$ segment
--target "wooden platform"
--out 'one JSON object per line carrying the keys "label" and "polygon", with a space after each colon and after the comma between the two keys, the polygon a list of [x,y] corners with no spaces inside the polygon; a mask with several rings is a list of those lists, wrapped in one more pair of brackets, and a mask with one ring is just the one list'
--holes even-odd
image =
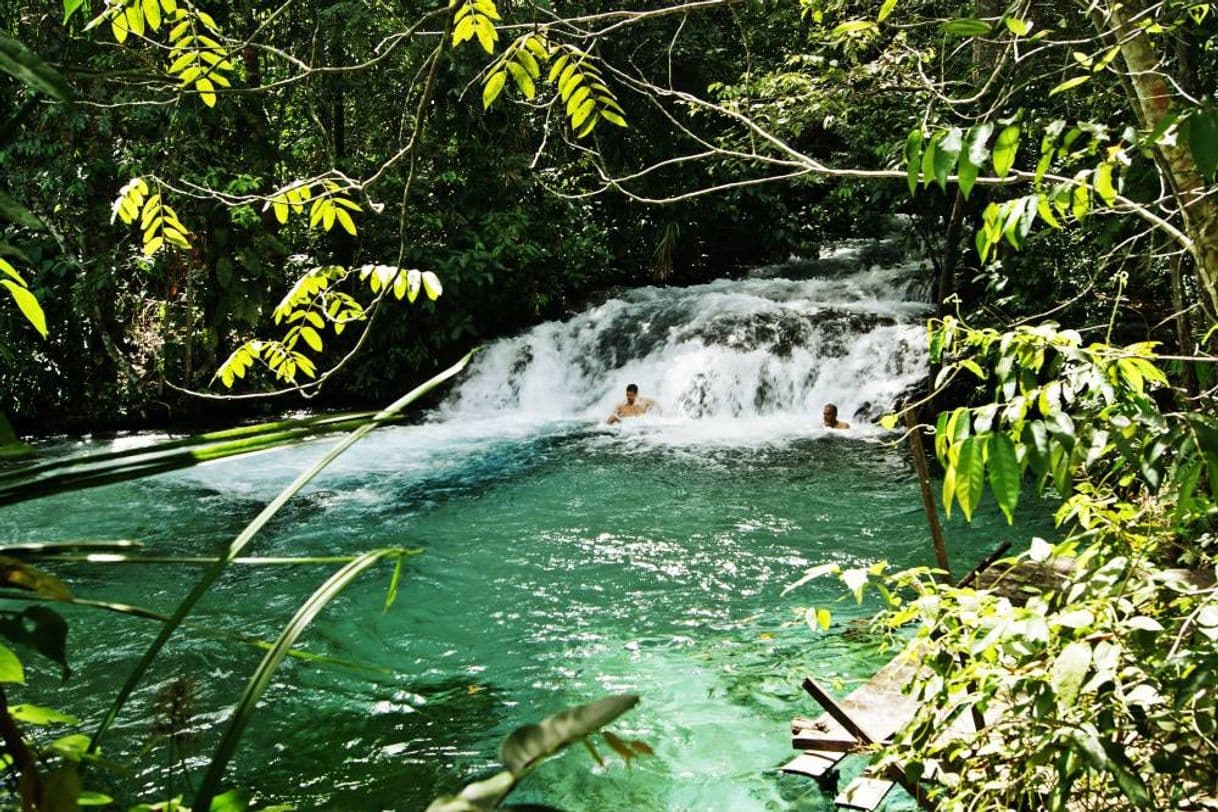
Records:
{"label": "wooden platform", "polygon": [[[782,768],[782,772],[812,777],[823,783],[835,777],[834,769],[849,753],[861,751],[871,744],[886,742],[898,730],[912,719],[920,704],[914,697],[903,692],[912,681],[919,667],[917,650],[911,645],[883,667],[869,680],[839,702],[811,678],[804,679],[804,688],[824,708],[825,713],[815,719],[797,718],[792,721],[792,744],[802,753]],[[895,783],[886,777],[863,773],[834,798],[838,807],[869,811],[878,808]]]}

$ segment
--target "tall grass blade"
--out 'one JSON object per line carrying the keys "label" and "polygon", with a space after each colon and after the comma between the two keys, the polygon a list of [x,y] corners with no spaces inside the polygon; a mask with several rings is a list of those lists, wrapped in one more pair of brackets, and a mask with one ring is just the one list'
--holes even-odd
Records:
{"label": "tall grass blade", "polygon": [[[353,431],[338,443],[325,455],[302,473],[259,513],[229,545],[224,557],[211,567],[176,609],[173,615],[150,645],[121,688],[114,702],[103,718],[90,743],[89,752],[95,752],[100,742],[168,639],[228,565],[287,502],[317,475],[349,448],[373,430],[379,423],[369,422]],[[478,350],[474,349],[455,364],[409,392],[376,415],[378,421],[396,415],[404,408],[465,369]]]}
{"label": "tall grass blade", "polygon": [[239,741],[260,699],[265,692],[275,671],[303,632],[321,610],[366,569],[387,557],[403,555],[405,551],[391,548],[372,551],[361,556],[336,572],[302,604],[251,677],[238,702],[228,726],[211,760],[193,805],[194,809],[208,809],[213,797],[219,792],[225,769],[235,752]]}
{"label": "tall grass blade", "polygon": [[[399,421],[399,416],[382,417],[371,412],[293,421],[283,421],[180,439],[124,451],[106,452],[45,463],[6,474],[0,472],[0,505],[12,504],[57,494],[147,477],[231,457],[277,449],[305,442],[321,435],[353,429],[369,423],[381,424]],[[223,437],[230,434],[238,435],[235,439]]]}

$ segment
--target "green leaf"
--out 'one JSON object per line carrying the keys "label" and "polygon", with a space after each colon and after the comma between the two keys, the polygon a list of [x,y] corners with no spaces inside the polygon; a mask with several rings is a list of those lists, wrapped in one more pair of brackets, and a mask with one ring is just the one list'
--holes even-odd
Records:
{"label": "green leaf", "polygon": [[530,100],[534,98],[536,93],[534,83],[527,70],[516,62],[508,61],[506,66],[518,88],[525,97]]}
{"label": "green leaf", "polygon": [[501,92],[505,84],[507,76],[506,72],[501,70],[494,73],[489,77],[484,87],[482,97],[484,109],[488,108],[498,96]]}
{"label": "green leaf", "polygon": [[1127,755],[1123,744],[1105,739],[1101,742],[1108,759],[1108,769],[1115,779],[1118,786],[1125,795],[1136,807],[1148,809],[1153,807],[1153,800],[1146,785]]}
{"label": "green leaf", "polygon": [[963,18],[946,21],[941,27],[944,34],[966,37],[981,36],[990,33],[990,25],[982,20],[974,18]]}
{"label": "green leaf", "polygon": [[70,19],[84,4],[84,0],[63,0],[64,16],[62,21],[65,26]]}
{"label": "green leaf", "polygon": [[77,800],[77,804],[82,807],[105,806],[112,804],[115,801],[112,797],[102,793],[94,791],[85,790],[81,792]]}
{"label": "green leaf", "polygon": [[300,334],[307,344],[316,352],[321,352],[323,348],[323,344],[321,338],[314,328],[308,325],[301,327]]}
{"label": "green leaf", "polygon": [[1066,646],[1055,659],[1051,669],[1050,683],[1057,697],[1059,707],[1065,708],[1073,706],[1077,699],[1082,684],[1091,664],[1092,647],[1089,643],[1082,641],[1075,641]]}
{"label": "green leaf", "polygon": [[24,672],[22,664],[16,654],[6,646],[0,643],[0,683],[11,683],[24,684]]}
{"label": "green leaf", "polygon": [[1091,78],[1091,74],[1083,74],[1066,80],[1053,87],[1047,95],[1051,97],[1060,93],[1078,86],[1086,82]]}
{"label": "green leaf", "polygon": [[967,438],[961,443],[956,474],[957,499],[967,520],[971,520],[972,514],[980,502],[984,488],[985,476],[984,447],[985,441],[983,437],[973,436]]}
{"label": "green leaf", "polygon": [[1026,21],[1020,18],[1006,17],[1004,22],[1009,31],[1017,37],[1022,37],[1027,35],[1031,29],[1031,25]]}
{"label": "green leaf", "polygon": [[907,175],[907,181],[911,196],[915,193],[919,177],[920,161],[924,136],[920,127],[910,130],[905,147],[905,156]]}
{"label": "green leaf", "polygon": [[59,738],[51,743],[50,749],[70,761],[78,762],[84,758],[88,750],[89,744],[89,737],[82,734],[73,734]]}
{"label": "green leaf", "polygon": [[209,807],[209,812],[244,812],[249,808],[250,800],[250,793],[243,789],[233,789],[213,798]]}
{"label": "green leaf", "polygon": [[437,275],[431,271],[424,271],[421,275],[422,286],[428,298],[434,301],[443,293],[443,287]]}
{"label": "green leaf", "polygon": [[988,452],[988,461],[991,489],[1000,508],[1009,524],[1013,524],[1013,512],[1018,502],[1020,494],[1020,470],[1014,445],[1006,433],[999,432],[990,437]]}
{"label": "green leaf", "polygon": [[606,697],[589,704],[566,709],[534,725],[527,725],[517,729],[502,742],[499,749],[499,760],[509,772],[518,777],[525,775],[546,757],[599,730],[639,703],[639,696],[626,694]]}
{"label": "green leaf", "polygon": [[11,75],[32,89],[40,91],[61,102],[71,102],[73,93],[62,76],[20,42],[4,33],[0,33],[0,70]]}
{"label": "green leaf", "polygon": [[19,309],[30,323],[41,335],[45,339],[48,335],[45,315],[36,297],[25,287],[9,279],[0,279],[0,284],[8,289]]}
{"label": "green leaf", "polygon": [[46,231],[46,224],[31,211],[18,201],[0,189],[0,215],[16,225],[35,231]]}
{"label": "green leaf", "polygon": [[346,209],[335,206],[334,211],[335,217],[344,230],[348,232],[351,236],[355,236],[357,232],[356,227],[352,218]]}
{"label": "green leaf", "polygon": [[1218,167],[1218,109],[1198,109],[1188,118],[1183,126],[1187,129],[1186,139],[1199,170],[1207,180],[1212,182]]}
{"label": "green leaf", "polygon": [[75,717],[50,708],[35,705],[23,704],[9,706],[9,713],[16,720],[31,725],[39,726],[55,724],[78,724],[79,720]]}
{"label": "green leaf", "polygon": [[934,169],[936,160],[935,155],[938,143],[942,136],[941,132],[930,135],[931,137],[925,141],[920,165],[922,182],[924,187],[929,185],[934,176]]}
{"label": "green leaf", "polygon": [[937,145],[934,161],[934,171],[936,181],[942,190],[946,191],[946,185],[947,177],[955,167],[963,145],[963,134],[960,127],[952,127],[942,138]]}
{"label": "green leaf", "polygon": [[877,15],[877,22],[884,22],[895,8],[897,0],[884,0]]}
{"label": "green leaf", "polygon": [[989,156],[988,140],[994,128],[991,123],[986,122],[973,126],[965,139],[965,149],[960,158],[958,174],[958,180],[962,194],[968,198],[981,168]]}
{"label": "green leaf", "polygon": [[1005,178],[1014,164],[1019,143],[1020,135],[1019,125],[1010,125],[1002,130],[998,136],[993,149],[992,160],[995,173],[999,178]]}

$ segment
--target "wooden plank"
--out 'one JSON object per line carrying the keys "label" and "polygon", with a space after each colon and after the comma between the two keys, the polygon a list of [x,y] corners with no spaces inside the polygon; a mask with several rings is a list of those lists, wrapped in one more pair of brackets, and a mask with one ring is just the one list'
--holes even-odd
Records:
{"label": "wooden plank", "polygon": [[867,812],[873,812],[882,802],[894,785],[892,781],[880,779],[864,774],[855,778],[835,799],[835,804],[843,808],[863,810]]}
{"label": "wooden plank", "polygon": [[836,750],[852,738],[859,744],[885,741],[912,718],[920,703],[913,697],[901,691],[913,678],[919,666],[910,656],[908,648],[882,668],[869,680],[839,703],[822,687],[809,678],[805,679],[804,687],[827,712],[808,724],[806,719],[798,719],[791,724],[803,728],[792,738],[795,749],[813,749]]}
{"label": "wooden plank", "polygon": [[835,768],[844,755],[840,753],[826,753],[811,751],[801,754],[780,769],[783,773],[797,774],[819,779],[826,775]]}
{"label": "wooden plank", "polygon": [[831,752],[845,754],[855,752],[864,746],[859,743],[857,739],[842,730],[838,736],[828,734],[805,731],[792,737],[792,745],[794,749]]}

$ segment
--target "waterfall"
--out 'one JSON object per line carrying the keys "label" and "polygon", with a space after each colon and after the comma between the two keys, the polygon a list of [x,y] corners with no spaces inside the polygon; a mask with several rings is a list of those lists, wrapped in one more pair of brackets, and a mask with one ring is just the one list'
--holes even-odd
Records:
{"label": "waterfall", "polygon": [[631,290],[568,319],[540,324],[523,335],[492,342],[435,416],[442,420],[514,416],[530,420],[601,419],[620,401],[626,384],[637,383],[642,394],[660,401],[664,421],[763,422],[773,425],[819,425],[823,403],[835,402],[843,419],[866,424],[891,407],[900,394],[924,377],[927,360],[924,321],[929,309],[924,292],[925,277],[916,263],[867,264],[868,243],[857,242],[818,262],[796,262],[760,269],[748,278],[677,288],[645,287]]}

